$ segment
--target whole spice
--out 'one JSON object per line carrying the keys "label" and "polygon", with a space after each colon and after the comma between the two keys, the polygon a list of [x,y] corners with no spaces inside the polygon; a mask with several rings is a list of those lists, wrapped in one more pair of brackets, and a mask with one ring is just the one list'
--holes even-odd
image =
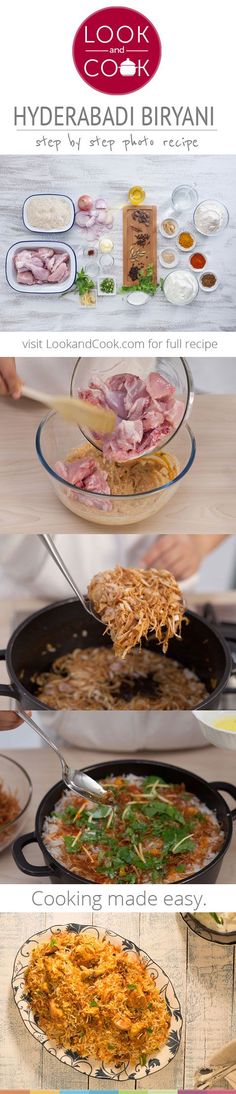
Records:
{"label": "whole spice", "polygon": [[133,212],[132,216],[132,220],[137,221],[142,224],[149,226],[150,222],[150,217],[149,212],[144,210],[138,209],[137,209]]}
{"label": "whole spice", "polygon": [[144,246],[145,244],[150,242],[150,235],[149,237],[148,233],[143,233],[139,230],[135,229],[136,239],[137,244]]}
{"label": "whole spice", "polygon": [[193,236],[190,232],[184,231],[179,234],[178,238],[178,242],[181,247],[187,250],[191,248],[194,244],[194,238]]}
{"label": "whole spice", "polygon": [[214,274],[209,272],[202,275],[201,280],[200,278],[202,285],[206,288],[212,288],[216,283],[217,278]]}
{"label": "whole spice", "polygon": [[190,261],[191,266],[195,269],[203,269],[206,263],[206,258],[203,254],[199,252],[196,252],[191,256]]}
{"label": "whole spice", "polygon": [[140,268],[138,265],[132,264],[129,271],[128,275],[133,282],[135,282],[138,278]]}

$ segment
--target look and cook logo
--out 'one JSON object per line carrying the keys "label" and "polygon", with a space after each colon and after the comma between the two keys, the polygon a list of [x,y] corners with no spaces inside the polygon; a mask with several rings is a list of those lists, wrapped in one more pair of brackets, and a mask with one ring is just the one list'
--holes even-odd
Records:
{"label": "look and cook logo", "polygon": [[73,58],[77,71],[84,81],[95,89],[106,94],[122,95],[133,92],[145,86],[152,78],[159,67],[161,56],[161,44],[159,36],[151,21],[138,12],[127,7],[108,7],[99,10],[91,15],[81,24],[76,33],[73,44]]}

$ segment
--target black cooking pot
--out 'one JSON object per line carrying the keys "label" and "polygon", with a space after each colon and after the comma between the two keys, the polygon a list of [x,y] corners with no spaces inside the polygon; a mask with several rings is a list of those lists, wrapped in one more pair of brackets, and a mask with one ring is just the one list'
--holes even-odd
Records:
{"label": "black cooking pot", "polygon": [[[187,790],[191,792],[214,813],[224,833],[224,840],[222,848],[215,856],[211,863],[187,879],[179,880],[178,884],[195,883],[212,883],[216,881],[222,860],[229,847],[232,836],[233,822],[236,818],[236,808],[231,810],[219,792],[220,788],[236,799],[236,787],[223,781],[208,783],[203,779],[189,771],[169,764],[139,759],[123,759],[95,764],[83,769],[88,774],[99,781],[112,774],[116,775],[131,774],[138,776],[154,775],[163,778],[166,782],[177,784],[184,782]],[[19,869],[30,876],[44,877],[48,875],[53,883],[90,884],[92,879],[82,877],[65,868],[54,859],[44,844],[42,833],[45,818],[50,816],[65,789],[64,783],[60,781],[48,791],[38,808],[35,823],[35,831],[19,837],[13,845],[13,854],[14,860]],[[40,867],[29,864],[23,855],[23,848],[32,843],[38,843],[44,858],[45,865]]]}
{"label": "black cooking pot", "polygon": [[[50,670],[52,663],[57,657],[70,653],[77,647],[83,648],[104,646],[111,647],[112,643],[103,632],[101,624],[84,610],[76,598],[71,598],[46,607],[30,616],[16,628],[11,637],[6,650],[0,652],[0,659],[5,659],[10,679],[10,686],[0,685],[0,695],[7,695],[16,699],[24,709],[51,709],[36,698],[36,685],[31,681],[34,675]],[[171,639],[167,653],[163,656],[176,660],[186,667],[194,671],[210,693],[207,699],[200,703],[197,709],[216,709],[219,704],[220,696],[228,681],[233,666],[229,648],[223,636],[218,628],[193,612],[186,611],[187,622],[183,622],[181,640],[175,637]],[[161,652],[155,638],[150,637],[142,642],[143,647],[155,651]]]}

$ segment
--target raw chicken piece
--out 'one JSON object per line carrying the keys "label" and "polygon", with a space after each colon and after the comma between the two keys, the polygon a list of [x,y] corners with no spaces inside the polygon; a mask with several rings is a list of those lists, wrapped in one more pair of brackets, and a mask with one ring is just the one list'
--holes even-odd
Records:
{"label": "raw chicken piece", "polygon": [[94,439],[98,439],[104,455],[109,459],[120,461],[128,459],[144,453],[159,444],[167,437],[172,435],[173,431],[179,424],[183,417],[184,404],[175,398],[175,387],[171,384],[159,373],[150,373],[145,380],[135,374],[123,373],[118,373],[104,380],[101,376],[94,376],[87,389],[77,393],[85,400],[89,400],[98,405],[106,406],[113,409],[116,413],[118,421],[112,434],[104,436],[93,433]]}
{"label": "raw chicken piece", "polygon": [[52,266],[53,270],[54,270],[63,262],[67,263],[69,258],[68,253],[66,252],[58,252],[54,254],[52,260],[51,258]]}
{"label": "raw chicken piece", "polygon": [[49,275],[47,270],[47,277],[48,283],[60,283],[65,280],[65,279],[68,275],[68,268],[67,263],[63,262],[59,265],[58,265],[56,269],[52,271]]}
{"label": "raw chicken piece", "polygon": [[165,416],[168,422],[175,428],[179,425],[182,419],[184,410],[184,405],[181,400],[176,400],[171,408],[166,408]]}
{"label": "raw chicken piece", "polygon": [[44,261],[54,255],[54,253],[53,249],[47,248],[48,247],[38,248],[38,256],[44,260],[42,261]]}
{"label": "raw chicken piece", "polygon": [[127,459],[131,454],[136,455],[142,440],[143,434],[143,426],[141,421],[137,420],[134,422],[122,420],[115,429],[112,435],[106,435],[104,439],[103,448],[103,453],[105,458],[114,460],[121,462]]}
{"label": "raw chicken piece", "polygon": [[39,269],[43,269],[43,261],[40,257],[39,259],[37,252],[33,252],[31,257],[28,257],[28,260],[27,265],[30,270],[33,267],[31,266],[38,267]]}
{"label": "raw chicken piece", "polygon": [[144,415],[142,419],[143,425],[143,432],[145,433],[160,426],[164,421],[164,415],[163,411],[158,410],[150,408]]}
{"label": "raw chicken piece", "polygon": [[32,252],[29,250],[23,250],[18,252],[17,252],[14,257],[14,263],[16,270],[28,269],[29,268],[28,263],[30,258],[31,260],[32,256]]}
{"label": "raw chicken piece", "polygon": [[147,378],[146,383],[146,388],[152,399],[160,399],[164,398],[170,394],[175,392],[175,389],[163,376],[155,372],[151,372]]}
{"label": "raw chicken piece", "polygon": [[34,278],[32,272],[26,270],[22,270],[17,272],[17,282],[20,284],[32,285],[34,282]]}
{"label": "raw chicken piece", "polygon": [[43,267],[39,267],[32,264],[31,268],[31,272],[33,273],[36,283],[39,284],[47,283],[49,278],[48,270]]}
{"label": "raw chicken piece", "polygon": [[[72,485],[75,485],[85,492],[89,491],[104,495],[110,495],[110,488],[107,479],[107,473],[99,467],[93,457],[86,457],[80,460],[76,458],[70,462],[56,461],[55,469],[59,475]],[[112,507],[112,501],[107,497],[98,497],[90,498],[83,499],[87,507],[94,507],[99,508],[104,511],[109,511]],[[70,492],[71,496],[75,497],[74,493]]]}

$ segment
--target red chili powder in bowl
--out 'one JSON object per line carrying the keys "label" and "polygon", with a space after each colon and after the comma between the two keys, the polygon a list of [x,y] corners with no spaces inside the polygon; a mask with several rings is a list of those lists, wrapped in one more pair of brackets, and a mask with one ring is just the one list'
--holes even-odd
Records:
{"label": "red chili powder in bowl", "polygon": [[199,270],[203,269],[206,264],[206,258],[203,254],[199,252],[195,252],[191,257],[190,259],[190,263],[193,268]]}

